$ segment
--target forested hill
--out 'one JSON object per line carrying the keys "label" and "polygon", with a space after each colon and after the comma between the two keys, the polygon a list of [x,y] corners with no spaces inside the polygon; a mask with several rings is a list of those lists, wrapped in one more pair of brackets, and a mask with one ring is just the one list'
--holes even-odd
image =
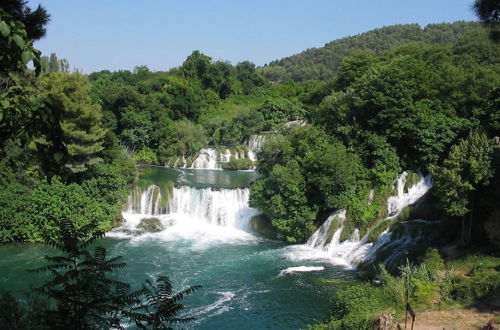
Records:
{"label": "forested hill", "polygon": [[452,43],[469,31],[480,28],[479,22],[463,22],[430,24],[423,28],[416,24],[394,25],[375,29],[361,34],[340,39],[327,43],[323,48],[312,48],[295,55],[271,62],[260,69],[261,73],[271,81],[280,82],[291,80],[302,82],[309,80],[327,80],[333,77],[344,58],[350,56],[356,50],[372,51],[378,54],[393,47],[414,42],[423,42],[431,44],[442,43]]}

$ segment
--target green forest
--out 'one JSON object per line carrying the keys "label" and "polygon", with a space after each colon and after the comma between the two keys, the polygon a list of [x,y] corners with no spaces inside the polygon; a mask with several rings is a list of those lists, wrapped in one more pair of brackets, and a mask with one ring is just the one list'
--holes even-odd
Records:
{"label": "green forest", "polygon": [[[340,288],[329,319],[311,329],[371,329],[379,314],[390,309],[399,314],[409,298],[418,309],[427,310],[452,306],[465,306],[500,295],[500,102],[500,43],[492,39],[489,28],[477,22],[440,23],[421,27],[416,24],[387,26],[326,44],[260,67],[248,61],[232,64],[194,50],[179,67],[154,73],[142,64],[131,71],[102,71],[85,74],[68,70],[71,59],[58,59],[56,54],[44,57],[32,44],[44,35],[49,14],[41,7],[31,11],[22,0],[0,8],[0,243],[50,243],[69,255],[67,260],[54,259],[44,271],[53,272],[64,263],[73,264],[76,258],[86,259],[88,268],[100,269],[98,283],[106,283],[106,273],[121,267],[115,259],[106,264],[106,251],[85,252],[88,244],[121,223],[121,211],[137,179],[137,165],[172,165],[181,158],[189,165],[204,148],[246,150],[245,142],[253,135],[265,132],[267,137],[256,161],[232,158],[225,170],[257,169],[262,175],[250,186],[250,205],[264,213],[257,220],[267,236],[292,244],[305,242],[334,210],[347,209],[342,239],[349,239],[356,229],[363,236],[387,216],[386,201],[394,192],[394,181],[403,170],[432,175],[434,187],[421,206],[411,209],[387,226],[403,225],[409,217],[433,220],[440,223],[426,242],[415,246],[407,258],[386,267],[377,263],[359,265],[361,282]],[[118,327],[120,318],[131,318],[139,326],[161,327],[161,305],[156,312],[137,314],[129,309],[140,295],[153,296],[170,285],[165,277],[135,293],[124,284],[89,288],[92,293],[118,299],[83,304],[99,306],[78,316],[63,305],[69,302],[68,292],[54,290],[56,284],[65,284],[59,272],[54,281],[39,290],[57,302],[48,312],[9,303],[10,295],[4,292],[0,306],[16,306],[17,320],[12,329],[30,328],[36,322],[49,328],[65,328],[64,318],[81,317],[83,327]],[[454,243],[461,257],[450,261],[439,249]],[[10,321],[1,308],[0,321]],[[372,285],[373,279],[381,279],[382,285]],[[94,281],[88,273],[81,281]],[[376,228],[378,234],[388,228]],[[113,315],[102,319],[99,314]]]}

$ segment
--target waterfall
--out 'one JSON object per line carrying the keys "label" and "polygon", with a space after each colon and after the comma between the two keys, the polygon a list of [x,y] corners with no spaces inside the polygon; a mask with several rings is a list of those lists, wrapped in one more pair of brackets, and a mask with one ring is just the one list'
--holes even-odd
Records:
{"label": "waterfall", "polygon": [[387,210],[389,218],[393,218],[397,216],[404,208],[415,203],[432,187],[431,180],[431,174],[424,178],[420,173],[419,175],[419,179],[417,183],[408,188],[407,192],[405,192],[405,186],[407,186],[408,172],[403,172],[397,179],[396,187],[397,191],[397,195],[389,197],[387,204]]}
{"label": "waterfall", "polygon": [[261,149],[266,137],[265,135],[251,135],[245,144],[247,145],[248,149],[248,158],[253,161],[256,161],[257,159],[256,155]]}
{"label": "waterfall", "polygon": [[[372,260],[375,256],[379,248],[386,247],[391,241],[392,236],[389,230],[384,230],[375,244],[368,242],[368,238],[372,231],[378,224],[366,233],[361,239],[357,228],[350,239],[341,242],[341,235],[345,218],[346,210],[339,210],[332,214],[314,234],[310,238],[307,243],[307,247],[320,251],[327,256],[339,260],[348,265],[358,264],[360,262]],[[418,176],[418,181],[410,185],[406,182],[409,178],[408,172],[404,172],[396,179],[396,187],[397,195],[389,197],[387,204],[387,212],[388,216],[382,222],[392,219],[398,216],[404,208],[415,203],[432,187],[430,174],[426,177],[419,173]],[[400,237],[397,245],[401,246],[409,240],[407,236]],[[333,227],[336,218],[339,220],[336,228]]]}
{"label": "waterfall", "polygon": [[199,155],[194,161],[191,166],[191,168],[196,169],[220,169],[220,165],[218,163],[217,151],[215,149],[211,148],[206,148],[201,150]]}
{"label": "waterfall", "polygon": [[265,141],[266,137],[265,135],[251,135],[247,141],[244,142],[247,150],[237,147],[217,149],[213,148],[207,148],[201,149],[198,155],[194,160],[190,157],[186,158],[183,156],[169,161],[165,166],[177,167],[195,169],[201,169],[218,170],[222,169],[222,164],[230,161],[233,156],[236,159],[247,158],[254,162],[258,160],[256,154],[261,150],[263,142]]}
{"label": "waterfall", "polygon": [[[246,156],[244,151],[239,151],[236,149],[230,150],[232,149],[227,148],[223,150],[218,150],[214,148],[205,148],[201,149],[199,154],[188,168],[195,169],[201,169],[218,170],[222,169],[222,164],[230,161],[232,156],[236,159],[243,158]],[[186,160],[182,159],[181,163],[185,169],[187,167]],[[179,167],[178,161],[175,162],[173,167]],[[250,151],[249,156],[250,158]]]}
{"label": "waterfall", "polygon": [[127,212],[134,212],[142,214],[155,215],[162,213],[161,206],[161,202],[162,196],[161,191],[159,186],[155,185],[150,185],[143,193],[139,187],[135,187],[132,193],[128,196]]}
{"label": "waterfall", "polygon": [[178,188],[174,188],[173,197],[169,205],[169,213],[181,215],[186,217],[195,222],[212,224],[224,226],[237,227],[240,213],[248,209],[249,191],[247,188],[212,190],[211,188],[197,189],[187,186],[183,186]]}
{"label": "waterfall", "polygon": [[158,185],[150,185],[145,191],[135,188],[129,197],[129,202],[122,214],[124,221],[122,226],[108,233],[110,236],[125,237],[141,235],[144,231],[145,221],[149,227],[153,223],[154,228],[161,232],[170,230],[175,227],[175,230],[183,232],[192,232],[210,227],[211,231],[224,231],[224,228],[229,230],[250,231],[250,218],[260,212],[249,207],[249,188],[223,189],[218,190],[210,188],[199,189],[189,186],[174,187],[169,201],[162,206],[162,193]]}

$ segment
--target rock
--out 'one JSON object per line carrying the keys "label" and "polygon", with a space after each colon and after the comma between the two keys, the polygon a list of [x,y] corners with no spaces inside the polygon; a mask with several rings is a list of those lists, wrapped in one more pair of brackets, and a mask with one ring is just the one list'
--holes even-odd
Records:
{"label": "rock", "polygon": [[153,233],[155,232],[159,232],[165,229],[160,219],[156,218],[145,218],[141,220],[141,221],[137,227],[137,228],[142,229],[147,232]]}
{"label": "rock", "polygon": [[499,323],[494,320],[490,320],[487,325],[484,329],[489,330],[500,330],[500,323]]}
{"label": "rock", "polygon": [[388,312],[381,315],[376,322],[376,324],[374,328],[372,329],[377,330],[388,330],[392,329],[392,314],[389,312]]}
{"label": "rock", "polygon": [[260,214],[251,218],[250,222],[251,228],[254,231],[262,235],[267,238],[274,239],[278,238],[276,232],[272,226],[271,221],[264,214]]}

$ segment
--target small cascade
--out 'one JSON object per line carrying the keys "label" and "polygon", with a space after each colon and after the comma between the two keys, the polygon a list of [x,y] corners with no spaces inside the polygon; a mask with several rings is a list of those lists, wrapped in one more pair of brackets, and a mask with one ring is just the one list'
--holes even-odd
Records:
{"label": "small cascade", "polygon": [[217,151],[213,148],[206,148],[201,150],[199,155],[193,162],[191,166],[191,168],[196,169],[220,169],[220,165],[218,163]]}
{"label": "small cascade", "polygon": [[266,137],[265,135],[252,135],[245,143],[246,148],[241,146],[228,148],[222,148],[218,149],[214,148],[207,148],[201,149],[195,159],[194,156],[186,158],[184,157],[185,156],[171,159],[164,166],[171,167],[198,169],[218,170],[222,169],[222,164],[230,162],[232,158],[237,159],[247,158],[254,162],[258,160],[256,154],[259,152]]}
{"label": "small cascade", "polygon": [[346,210],[342,209],[337,211],[330,215],[320,228],[311,236],[307,242],[307,245],[313,248],[319,248],[323,249],[327,243],[328,237],[334,220],[340,220],[339,227],[335,231],[331,238],[331,242],[340,241],[340,235],[342,231],[343,227],[343,222],[345,219],[346,214]]}
{"label": "small cascade", "polygon": [[256,155],[261,149],[266,137],[265,135],[251,135],[247,141],[245,143],[248,149],[248,158],[253,161],[257,161],[257,159]]}
{"label": "small cascade", "polygon": [[[172,167],[178,167],[194,169],[199,169],[218,170],[222,169],[222,164],[227,163],[234,157],[235,159],[246,158],[247,154],[244,150],[239,150],[235,148],[223,148],[222,150],[213,148],[205,148],[201,149],[197,157],[191,162],[186,159],[182,158],[177,159],[174,163]],[[248,156],[250,160],[255,160],[251,158],[253,154],[249,151],[248,152]]]}
{"label": "small cascade", "polygon": [[163,210],[162,211],[161,203],[162,195],[160,187],[156,185],[150,185],[144,193],[139,187],[135,187],[128,199],[127,212],[133,212],[142,214],[155,215],[161,214]]}
{"label": "small cascade", "polygon": [[[396,182],[397,195],[389,197],[387,205],[388,218],[394,218],[406,207],[413,204],[419,200],[432,186],[431,179],[431,175],[426,176],[425,179],[420,173],[417,182],[409,187],[407,182],[409,173],[405,171],[398,178]],[[412,174],[417,175],[416,172]]]}
{"label": "small cascade", "polygon": [[[368,242],[368,238],[375,226],[365,235],[361,239],[357,228],[354,232],[351,238],[341,242],[341,237],[346,210],[339,210],[332,214],[314,234],[310,238],[307,243],[308,247],[325,253],[329,258],[340,259],[347,265],[354,265],[374,258],[378,249],[387,245],[391,240],[391,234],[388,229],[382,233],[375,244]],[[432,187],[430,174],[426,177],[419,173],[414,175],[416,176],[413,183],[407,182],[409,176],[409,172],[404,172],[396,179],[396,187],[397,195],[390,197],[387,202],[387,211],[388,216],[382,222],[392,219],[398,216],[404,208],[415,203]],[[400,237],[397,245],[401,246],[408,240],[407,236]],[[338,225],[334,228],[335,219],[340,219]]]}

